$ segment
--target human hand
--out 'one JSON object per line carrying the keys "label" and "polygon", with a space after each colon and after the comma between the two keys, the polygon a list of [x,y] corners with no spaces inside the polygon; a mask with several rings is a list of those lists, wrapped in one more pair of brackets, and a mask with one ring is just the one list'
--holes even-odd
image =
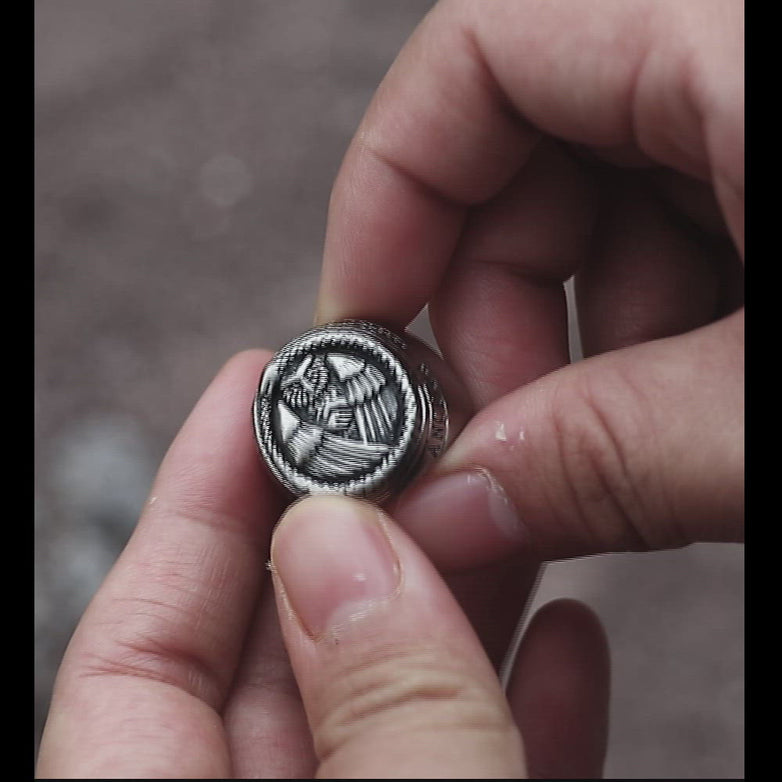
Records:
{"label": "human hand", "polygon": [[[668,548],[699,540],[735,541],[743,538],[743,76],[743,5],[738,2],[549,2],[443,2],[436,6],[409,41],[383,81],[346,155],[332,195],[318,318],[365,317],[404,327],[427,302],[435,335],[446,359],[461,375],[481,411],[444,456],[425,485],[417,486],[394,513],[439,566],[456,568],[485,563],[520,549],[547,560],[601,551]],[[569,365],[564,281],[574,273],[584,361]]]}
{"label": "human hand", "polygon": [[[474,15],[487,5],[443,4],[429,17],[391,72],[350,151],[334,192],[320,305],[321,320],[357,314],[404,325],[429,298],[438,341],[483,410],[438,467],[440,475],[478,466],[460,497],[455,486],[418,490],[397,510],[405,525],[440,566],[461,567],[489,561],[515,548],[544,558],[618,548],[674,545],[696,539],[738,539],[741,535],[741,317],[733,313],[726,277],[736,260],[715,229],[711,187],[736,249],[743,254],[743,148],[740,20],[724,19],[740,7],[709,5],[707,24],[696,4],[600,4],[584,22],[591,5],[493,4],[495,17]],[[520,651],[506,706],[477,636],[414,543],[388,517],[360,522],[380,534],[370,552],[377,566],[383,539],[391,542],[398,583],[362,561],[346,515],[366,506],[311,499],[297,505],[280,525],[273,554],[277,582],[286,584],[280,619],[294,669],[290,668],[262,571],[279,506],[262,475],[246,418],[262,358],[249,353],[232,362],[206,395],[168,455],[134,537],[82,620],[62,664],[40,753],[38,776],[309,776],[319,765],[321,776],[466,775],[596,776],[605,740],[607,662],[602,635],[588,611],[571,603],[557,603],[535,618]],[[315,639],[306,631],[307,573],[348,599],[380,598]],[[600,355],[553,373],[568,361],[562,282],[577,266],[582,273],[580,308],[586,353]],[[319,546],[317,521],[328,514],[339,551],[305,562],[306,545]],[[600,160],[621,164],[607,187]],[[602,318],[601,294],[611,302],[613,319]],[[355,554],[347,586],[339,566]],[[666,221],[672,204],[687,230]],[[590,199],[597,184],[600,195],[600,222]],[[326,600],[319,604],[321,620],[332,615]]]}
{"label": "human hand", "polygon": [[340,778],[525,776],[590,777],[599,775],[605,747],[608,679],[607,650],[598,622],[587,609],[569,600],[550,604],[536,616],[521,647],[506,700],[481,640],[433,566],[401,528],[372,505],[342,498],[311,498],[293,505],[278,524],[271,543],[273,592],[266,568],[272,529],[283,506],[258,458],[248,411],[267,353],[251,350],[232,359],[205,393],[167,453],[133,536],[80,622],[63,659],[39,753],[38,778],[120,778],[335,777]]}

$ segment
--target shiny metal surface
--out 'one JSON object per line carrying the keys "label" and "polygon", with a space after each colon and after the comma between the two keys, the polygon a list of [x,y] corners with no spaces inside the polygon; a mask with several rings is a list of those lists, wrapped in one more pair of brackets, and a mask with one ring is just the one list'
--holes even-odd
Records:
{"label": "shiny metal surface", "polygon": [[354,319],[310,329],[279,350],[264,370],[253,405],[254,428],[261,453],[274,476],[295,496],[317,493],[337,493],[384,502],[397,495],[438,457],[454,434],[445,393],[432,364],[443,365],[433,352],[421,361],[424,345],[410,335],[400,335],[380,325]]}

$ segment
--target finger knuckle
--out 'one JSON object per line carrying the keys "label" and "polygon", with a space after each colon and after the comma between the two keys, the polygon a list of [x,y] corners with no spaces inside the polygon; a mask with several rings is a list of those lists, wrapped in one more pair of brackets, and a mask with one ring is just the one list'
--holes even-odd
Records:
{"label": "finger knuckle", "polygon": [[600,374],[584,372],[577,381],[560,385],[552,400],[552,424],[559,475],[556,501],[595,544],[637,550],[660,548],[659,526],[649,521],[653,513],[647,499],[652,493],[660,503],[664,501],[664,493],[653,467],[656,460],[648,456],[657,446],[649,401],[643,389],[618,368],[605,367]]}
{"label": "finger knuckle", "polygon": [[[88,680],[94,677],[132,677],[172,685],[210,703],[218,703],[227,683],[217,650],[225,647],[223,640],[211,628],[215,625],[212,616],[219,608],[209,600],[209,593],[192,572],[177,559],[170,559],[161,552],[159,560],[146,563],[139,571],[138,580],[130,593],[103,598],[97,606],[95,619],[102,631],[102,643],[90,642],[81,657],[80,676]],[[199,626],[202,631],[195,636],[192,631],[193,626]]]}
{"label": "finger knuckle", "polygon": [[441,731],[457,734],[461,731],[505,734],[516,729],[503,700],[490,691],[487,685],[469,676],[462,667],[447,659],[442,650],[426,647],[410,648],[392,644],[376,650],[368,657],[362,657],[360,664],[346,663],[327,685],[315,710],[313,731],[316,751],[323,762],[355,742],[360,742],[370,735],[375,742],[384,735]]}

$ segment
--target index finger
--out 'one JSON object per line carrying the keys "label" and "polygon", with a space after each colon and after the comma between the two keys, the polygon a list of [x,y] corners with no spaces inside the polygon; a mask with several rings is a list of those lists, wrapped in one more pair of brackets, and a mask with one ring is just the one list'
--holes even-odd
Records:
{"label": "index finger", "polygon": [[249,408],[258,377],[270,354],[256,349],[239,354],[229,361],[204,393],[166,455],[133,536],[86,611],[70,643],[59,671],[39,757],[38,776],[86,777],[107,775],[224,777],[230,767],[222,724],[218,715],[229,691],[263,576],[271,529],[281,508],[259,460],[249,421]]}
{"label": "index finger", "polygon": [[[361,315],[404,327],[434,295],[458,243],[467,209],[494,197],[523,166],[541,131],[573,143],[603,148],[635,147],[651,160],[713,182],[725,209],[743,187],[743,157],[732,153],[743,143],[743,126],[731,100],[742,100],[742,73],[733,54],[741,44],[741,4],[709,3],[708,19],[733,16],[732,24],[703,24],[705,6],[699,3],[619,2],[474,3],[458,0],[437,5],[410,38],[379,88],[347,152],[332,193],[317,314],[318,322]],[[736,239],[741,233],[740,216],[727,215]]]}

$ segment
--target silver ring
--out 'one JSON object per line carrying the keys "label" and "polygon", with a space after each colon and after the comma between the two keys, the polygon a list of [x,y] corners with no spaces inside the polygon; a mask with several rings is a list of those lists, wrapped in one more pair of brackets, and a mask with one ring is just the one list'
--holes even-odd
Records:
{"label": "silver ring", "polygon": [[[271,472],[287,490],[297,497],[309,494],[343,494],[382,503],[397,495],[442,453],[463,423],[463,397],[456,417],[440,379],[445,363],[411,334],[401,335],[370,321],[348,320],[313,328],[285,345],[272,358],[261,377],[253,407],[254,428],[260,451]],[[449,373],[449,385],[455,382]]]}

